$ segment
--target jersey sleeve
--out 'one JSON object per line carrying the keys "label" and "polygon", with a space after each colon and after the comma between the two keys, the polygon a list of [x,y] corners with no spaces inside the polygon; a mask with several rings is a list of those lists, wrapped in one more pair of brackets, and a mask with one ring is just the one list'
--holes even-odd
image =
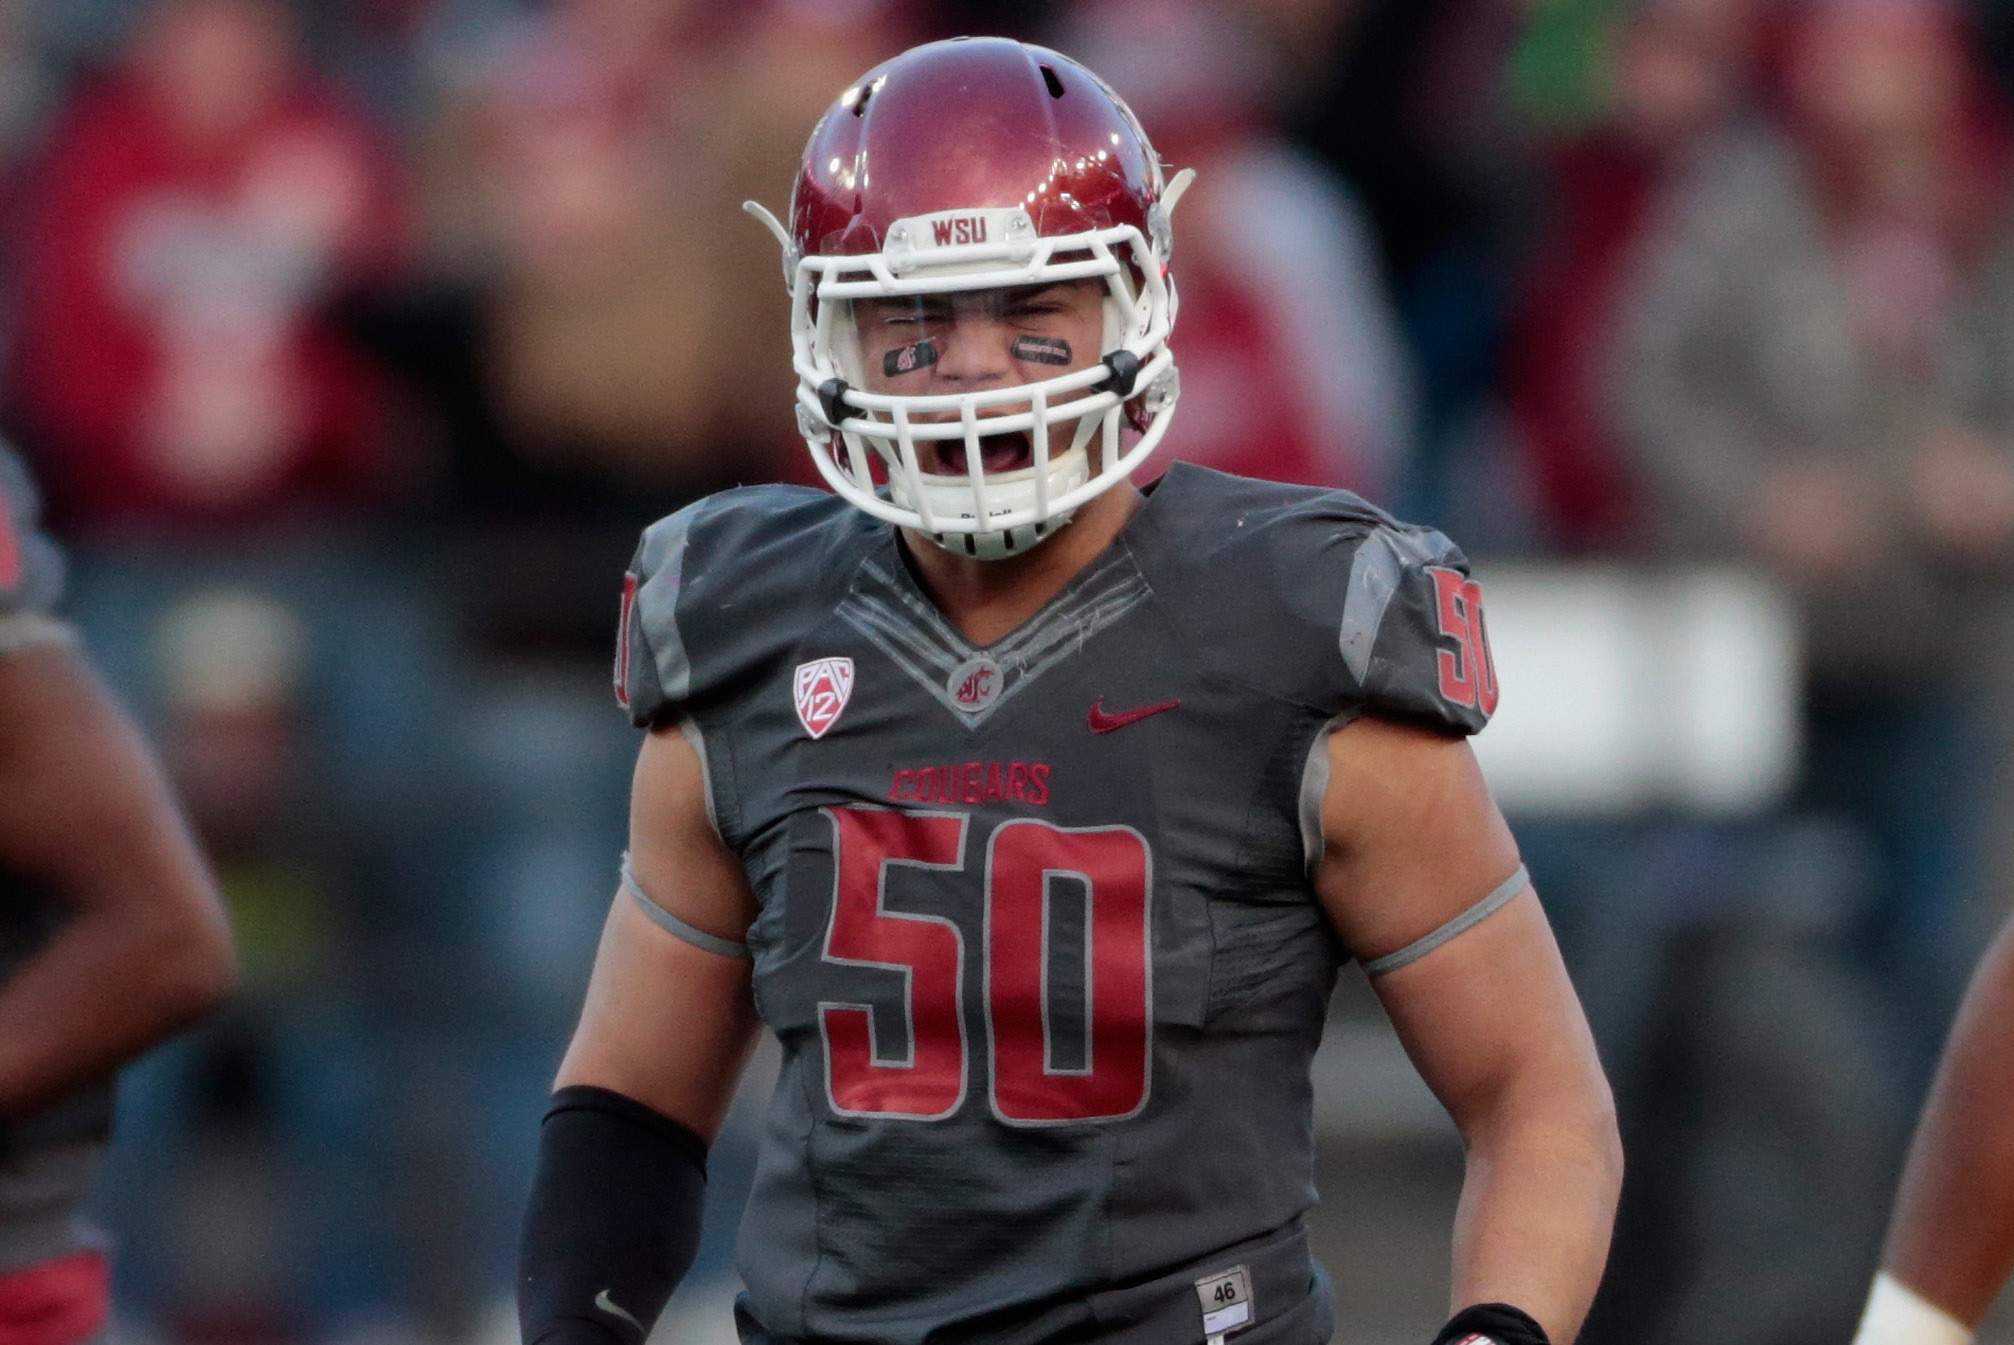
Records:
{"label": "jersey sleeve", "polygon": [[59,551],[38,526],[39,497],[24,465],[10,449],[0,444],[0,656],[36,645],[68,638],[69,628],[53,616],[63,587],[63,565]]}
{"label": "jersey sleeve", "polygon": [[617,702],[640,728],[673,717],[690,692],[690,667],[677,611],[684,581],[691,526],[707,502],[702,500],[652,525],[644,534],[624,578],[614,674],[614,689]]}
{"label": "jersey sleeve", "polygon": [[1488,640],[1481,590],[1461,550],[1439,532],[1382,519],[1366,525],[1351,550],[1335,630],[1336,649],[1341,666],[1340,698],[1375,713],[1423,721],[1456,734],[1473,734],[1484,727],[1498,705],[1499,688]]}
{"label": "jersey sleeve", "polygon": [[796,642],[798,631],[818,603],[820,564],[836,497],[802,487],[739,488],[701,500],[647,528],[624,580],[614,679],[616,699],[639,728],[668,723],[729,698],[771,671]]}

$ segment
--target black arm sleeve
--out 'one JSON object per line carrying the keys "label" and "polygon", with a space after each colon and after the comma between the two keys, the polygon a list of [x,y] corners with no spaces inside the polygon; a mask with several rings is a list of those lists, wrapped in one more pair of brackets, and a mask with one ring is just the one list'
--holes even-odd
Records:
{"label": "black arm sleeve", "polygon": [[522,1338],[526,1345],[640,1345],[693,1260],[698,1247],[706,1176],[704,1142],[689,1128],[621,1094],[588,1085],[557,1089],[541,1126],[537,1167],[525,1217],[519,1263],[518,1302]]}

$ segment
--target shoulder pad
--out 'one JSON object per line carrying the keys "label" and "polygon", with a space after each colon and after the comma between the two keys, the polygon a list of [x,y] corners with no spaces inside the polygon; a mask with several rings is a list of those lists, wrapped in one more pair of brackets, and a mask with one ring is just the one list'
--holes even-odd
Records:
{"label": "shoulder pad", "polygon": [[769,486],[737,489],[706,497],[647,528],[624,581],[614,678],[616,698],[640,728],[678,717],[688,705],[699,706],[728,697],[799,639],[806,621],[818,612],[831,549],[858,531],[847,524],[866,517],[831,494],[799,487]]}
{"label": "shoulder pad", "polygon": [[1166,563],[1181,567],[1179,583],[1156,585],[1182,609],[1181,624],[1197,633],[1196,654],[1215,671],[1333,715],[1359,710],[1424,721],[1449,732],[1467,734],[1480,730],[1497,704],[1497,685],[1483,621],[1480,591],[1459,548],[1435,530],[1404,524],[1349,492],[1250,481],[1193,467],[1169,472],[1173,508],[1157,509],[1156,544]]}

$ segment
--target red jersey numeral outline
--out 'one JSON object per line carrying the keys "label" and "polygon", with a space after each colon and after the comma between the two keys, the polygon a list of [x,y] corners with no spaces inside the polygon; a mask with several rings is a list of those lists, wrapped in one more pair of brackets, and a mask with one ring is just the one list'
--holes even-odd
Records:
{"label": "red jersey numeral outline", "polygon": [[[1142,835],[1128,826],[1064,829],[1037,819],[1012,819],[996,828],[986,843],[983,974],[991,1111],[1002,1123],[1024,1126],[1121,1119],[1142,1111],[1148,1098],[1152,1044],[1151,973],[1151,851]],[[962,869],[969,815],[843,807],[822,809],[834,827],[834,890],[823,953],[827,962],[899,971],[910,1046],[901,1059],[886,1057],[875,1039],[873,1005],[821,1000],[819,1011],[828,1102],[839,1115],[936,1120],[955,1114],[966,1098],[970,1057],[963,1017],[963,935],[949,918],[884,909],[887,869],[894,864],[944,871]],[[1082,880],[1087,896],[1085,1013],[1088,1054],[1083,1068],[1055,1069],[1048,979],[1050,879],[1061,876]]]}
{"label": "red jersey numeral outline", "polygon": [[623,709],[629,708],[628,680],[631,651],[630,627],[639,580],[637,573],[625,573],[622,591],[616,662],[614,672],[614,686],[616,699]]}
{"label": "red jersey numeral outline", "polygon": [[[988,839],[986,871],[986,1014],[991,1051],[990,1102],[994,1117],[1009,1124],[1034,1125],[1129,1118],[1144,1108],[1149,1094],[1152,1027],[1151,950],[1151,852],[1142,834],[1128,826],[1063,828],[1028,817],[1002,823]],[[1048,977],[1051,879],[1072,877],[1085,885],[1085,1066],[1074,1069],[1056,1068]]]}
{"label": "red jersey numeral outline", "polygon": [[1457,650],[1438,650],[1439,686],[1441,696],[1454,706],[1479,709],[1486,718],[1494,713],[1499,701],[1499,686],[1488,642],[1479,583],[1448,567],[1427,567],[1435,585],[1438,623],[1441,634],[1457,640]]}
{"label": "red jersey numeral outline", "polygon": [[896,1116],[922,1120],[942,1119],[956,1112],[966,1096],[968,1063],[963,1016],[964,943],[961,929],[947,917],[885,910],[887,870],[894,864],[939,871],[962,869],[969,815],[856,808],[822,808],[834,827],[834,886],[822,956],[827,962],[901,972],[908,1047],[903,1058],[890,1059],[881,1052],[870,1003],[820,1002],[819,1011],[828,1099],[836,1113],[851,1116]]}

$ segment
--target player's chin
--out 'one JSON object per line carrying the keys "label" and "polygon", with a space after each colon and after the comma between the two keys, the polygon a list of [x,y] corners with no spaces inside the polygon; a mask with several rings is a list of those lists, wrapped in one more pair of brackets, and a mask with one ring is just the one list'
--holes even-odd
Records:
{"label": "player's chin", "polygon": [[[980,438],[981,465],[986,473],[994,476],[1026,469],[1033,466],[1033,443],[1027,432],[1006,432],[985,435]],[[961,440],[935,440],[923,445],[919,463],[926,472],[936,475],[968,476],[966,444]]]}

